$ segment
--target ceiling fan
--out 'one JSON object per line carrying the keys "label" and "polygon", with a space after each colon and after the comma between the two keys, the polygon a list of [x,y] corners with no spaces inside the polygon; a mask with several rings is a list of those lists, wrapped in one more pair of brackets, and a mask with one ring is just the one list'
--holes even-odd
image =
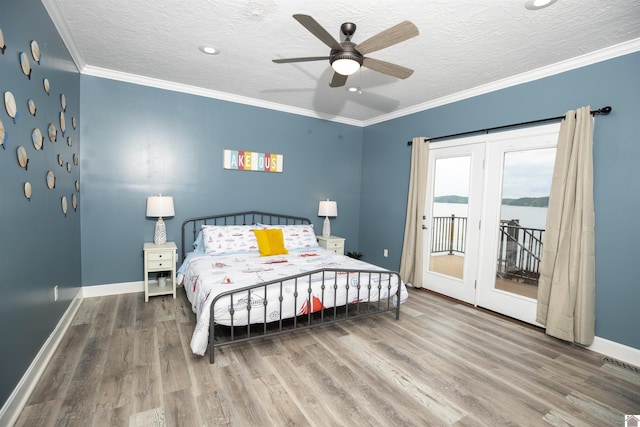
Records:
{"label": "ceiling fan", "polygon": [[367,57],[365,55],[391,46],[407,40],[420,34],[417,27],[409,21],[404,21],[373,36],[358,45],[350,41],[356,29],[356,24],[347,22],[341,25],[341,31],[345,36],[345,42],[339,42],[324,29],[315,19],[308,15],[298,14],[292,16],[317,38],[331,48],[329,56],[322,56],[280,59],[274,59],[273,63],[288,63],[314,61],[328,60],[335,71],[329,87],[339,87],[344,86],[349,75],[354,73],[362,66],[387,75],[401,79],[405,79],[413,74],[413,70],[399,65]]}

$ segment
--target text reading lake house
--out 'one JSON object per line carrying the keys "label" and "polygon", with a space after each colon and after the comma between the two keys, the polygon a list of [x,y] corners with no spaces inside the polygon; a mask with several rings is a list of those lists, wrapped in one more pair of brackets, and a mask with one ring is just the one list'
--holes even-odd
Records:
{"label": "text reading lake house", "polygon": [[226,169],[252,171],[271,172],[283,172],[283,154],[263,153],[224,149],[224,168]]}

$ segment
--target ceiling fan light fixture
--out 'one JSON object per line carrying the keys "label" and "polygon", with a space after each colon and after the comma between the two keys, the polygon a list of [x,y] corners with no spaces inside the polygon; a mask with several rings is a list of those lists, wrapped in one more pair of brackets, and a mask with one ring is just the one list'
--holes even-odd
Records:
{"label": "ceiling fan light fixture", "polygon": [[360,68],[363,62],[363,56],[355,50],[355,45],[352,43],[347,41],[342,44],[342,50],[332,50],[330,57],[330,63],[334,71],[339,74],[347,76],[357,72]]}
{"label": "ceiling fan light fixture", "polygon": [[354,59],[350,58],[339,58],[341,59],[336,59],[331,62],[331,65],[334,71],[339,74],[348,76],[358,71],[361,65],[359,62]]}

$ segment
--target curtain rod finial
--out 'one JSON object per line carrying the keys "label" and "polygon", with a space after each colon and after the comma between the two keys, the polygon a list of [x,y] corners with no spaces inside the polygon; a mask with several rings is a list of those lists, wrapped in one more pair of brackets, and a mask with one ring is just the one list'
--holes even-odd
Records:
{"label": "curtain rod finial", "polygon": [[612,107],[610,106],[605,106],[599,110],[599,114],[602,115],[607,115],[612,112]]}

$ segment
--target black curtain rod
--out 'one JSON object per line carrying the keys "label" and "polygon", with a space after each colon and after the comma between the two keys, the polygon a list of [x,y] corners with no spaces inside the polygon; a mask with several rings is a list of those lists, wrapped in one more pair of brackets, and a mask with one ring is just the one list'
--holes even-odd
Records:
{"label": "black curtain rod", "polygon": [[[478,133],[487,133],[491,131],[527,125],[536,124],[553,121],[562,120],[566,116],[557,116],[548,118],[500,126],[464,132],[424,139],[431,142],[438,140],[456,137]],[[612,106],[607,106],[599,109],[591,111],[591,115],[595,116],[598,115],[608,115],[612,110]],[[412,145],[412,141],[408,141],[407,145]]]}

